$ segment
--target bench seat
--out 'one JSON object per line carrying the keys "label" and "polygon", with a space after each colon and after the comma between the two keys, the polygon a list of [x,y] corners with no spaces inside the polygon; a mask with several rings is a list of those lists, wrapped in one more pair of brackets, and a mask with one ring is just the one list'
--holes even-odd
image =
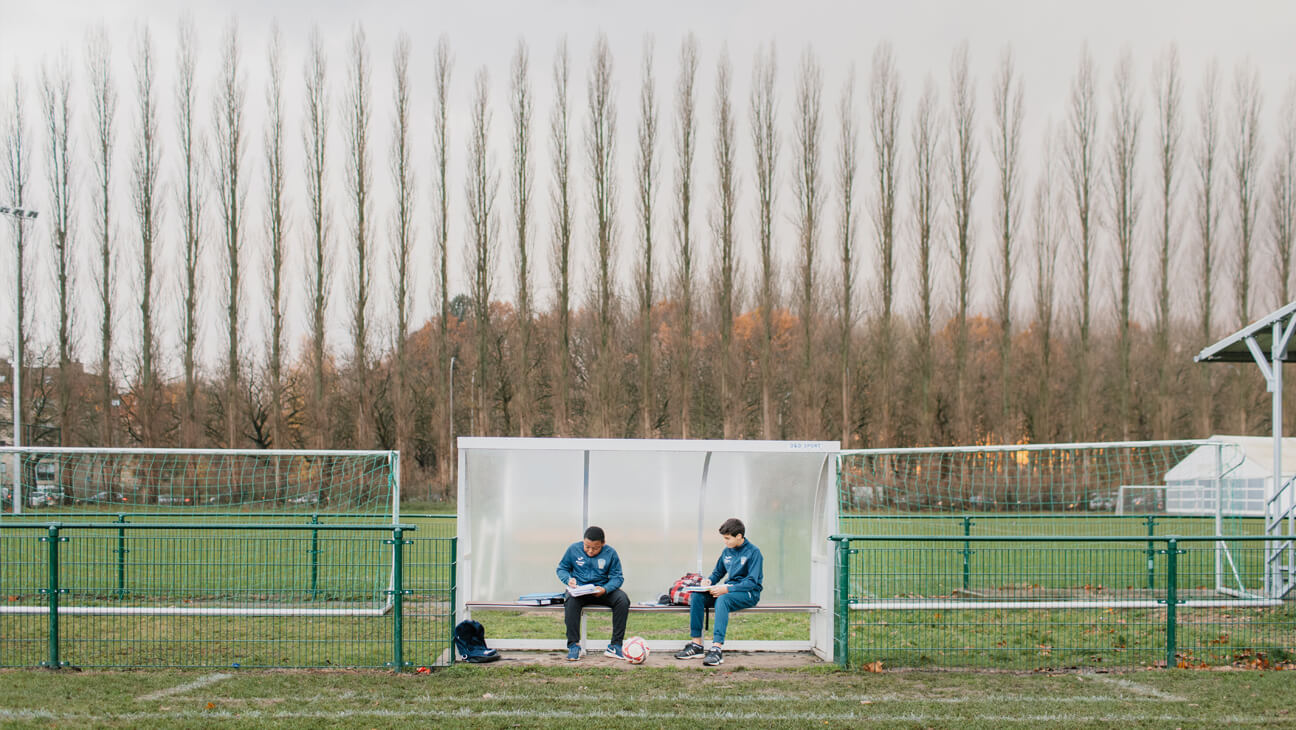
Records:
{"label": "bench seat", "polygon": [[[467,602],[465,606],[469,611],[480,610],[558,610],[563,609],[563,604],[536,605],[513,602]],[[823,609],[821,605],[806,603],[759,603],[754,607],[742,609],[741,613],[767,612],[815,612]],[[684,605],[645,605],[631,603],[630,612],[688,612],[689,606]],[[608,607],[595,604],[586,606],[584,610],[597,610],[610,611]]]}

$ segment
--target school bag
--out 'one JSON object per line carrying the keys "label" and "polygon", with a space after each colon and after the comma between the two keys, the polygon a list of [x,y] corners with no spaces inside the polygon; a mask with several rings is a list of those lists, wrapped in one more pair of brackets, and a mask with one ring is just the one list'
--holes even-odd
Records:
{"label": "school bag", "polygon": [[454,644],[457,652],[462,660],[472,663],[487,663],[497,661],[500,657],[496,650],[488,648],[485,641],[485,633],[484,628],[480,622],[470,619],[461,621],[455,628],[454,635]]}
{"label": "school bag", "polygon": [[696,586],[701,584],[702,577],[699,573],[691,572],[684,575],[675,581],[668,592],[670,603],[674,605],[689,605],[691,596],[689,592],[682,590],[687,587]]}

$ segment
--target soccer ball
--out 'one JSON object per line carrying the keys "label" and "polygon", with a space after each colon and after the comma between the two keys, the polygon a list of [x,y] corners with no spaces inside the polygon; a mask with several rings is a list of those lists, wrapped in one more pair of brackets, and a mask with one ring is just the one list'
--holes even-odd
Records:
{"label": "soccer ball", "polygon": [[646,641],[640,637],[632,637],[622,645],[622,652],[625,659],[632,664],[641,664],[645,662],[648,657],[650,652]]}

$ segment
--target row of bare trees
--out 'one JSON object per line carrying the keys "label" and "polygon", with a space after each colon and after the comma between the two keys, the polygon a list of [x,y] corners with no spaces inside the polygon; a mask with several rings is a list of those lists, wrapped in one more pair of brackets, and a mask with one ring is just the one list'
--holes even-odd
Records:
{"label": "row of bare trees", "polygon": [[[1262,427],[1258,378],[1189,366],[1193,351],[1289,295],[1296,216],[1296,95],[1288,92],[1273,142],[1262,144],[1259,71],[1239,65],[1229,90],[1212,62],[1188,107],[1180,59],[1171,47],[1142,82],[1127,51],[1104,82],[1087,50],[1081,53],[1066,105],[1030,155],[1022,74],[1006,49],[989,80],[990,113],[985,115],[967,47],[954,50],[945,89],[929,77],[912,103],[889,44],[875,49],[862,104],[853,68],[832,103],[814,50],[802,51],[786,89],[773,43],[757,49],[745,103],[735,98],[734,62],[723,49],[708,74],[693,36],[682,39],[669,94],[659,85],[655,43],[645,42],[636,74],[620,73],[606,37],[593,44],[583,91],[573,84],[568,46],[560,42],[549,66],[548,128],[537,145],[532,50],[519,40],[508,67],[506,124],[497,127],[490,68],[476,69],[467,107],[453,110],[454,57],[445,37],[435,46],[429,83],[417,80],[407,36],[391,51],[388,135],[377,135],[371,52],[363,28],[353,29],[339,84],[317,31],[310,36],[299,82],[285,70],[282,34],[274,28],[264,53],[262,129],[249,129],[247,51],[233,22],[222,33],[210,100],[202,99],[195,30],[179,28],[170,107],[160,104],[156,42],[146,28],[132,40],[132,109],[121,110],[109,38],[99,30],[87,42],[83,74],[65,56],[42,66],[36,80],[39,114],[28,109],[28,80],[16,72],[4,107],[8,201],[44,209],[40,227],[15,228],[23,297],[36,285],[28,263],[34,237],[49,238],[56,307],[18,312],[34,441],[66,444],[398,448],[416,480],[444,483],[453,436],[463,434],[838,439],[848,446],[1189,436]],[[223,364],[203,363],[199,350],[203,309],[219,307]],[[637,83],[635,124],[619,127],[618,87],[632,76]],[[54,343],[28,342],[33,316],[56,320]],[[300,155],[294,155],[286,122],[289,105],[300,104]],[[162,251],[177,251],[180,271],[164,284],[157,268]],[[265,331],[249,327],[245,304],[265,300]],[[294,311],[304,313],[304,345],[295,349],[287,336]],[[346,320],[347,348],[329,347],[329,323]],[[431,89],[433,118],[415,118],[416,94]],[[138,309],[118,312],[124,271]],[[418,186],[424,146],[430,146],[430,191]],[[160,353],[161,331],[178,333],[180,353]],[[418,235],[420,202],[431,207],[431,236]],[[98,345],[98,363],[78,361],[78,342]],[[432,316],[416,322],[418,294],[430,293]],[[538,271],[552,279],[550,301],[537,297]],[[378,310],[392,313],[390,339],[375,325]],[[450,179],[452,157],[462,153],[463,185]],[[159,108],[174,110],[172,133],[164,134]],[[118,188],[129,190],[130,211],[114,208]],[[1220,308],[1219,286],[1233,293],[1235,308]],[[375,165],[384,161],[388,184],[375,186]],[[34,193],[32,156],[46,189]],[[335,121],[346,153],[334,159]],[[329,193],[335,178],[343,179],[344,201]],[[467,289],[450,290],[459,266]]]}

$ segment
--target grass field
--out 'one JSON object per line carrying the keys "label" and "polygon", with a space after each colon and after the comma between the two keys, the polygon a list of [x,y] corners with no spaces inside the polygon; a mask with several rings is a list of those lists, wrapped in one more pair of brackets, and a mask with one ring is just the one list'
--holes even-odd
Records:
{"label": "grass field", "polygon": [[585,663],[567,668],[499,664],[455,667],[423,675],[333,671],[52,673],[32,671],[0,671],[0,727],[75,727],[284,728],[333,727],[392,728],[426,725],[466,728],[691,727],[724,725],[769,728],[912,727],[916,728],[1153,727],[1181,728],[1254,727],[1296,727],[1289,676],[1282,672],[1196,672],[1181,670],[1111,674],[1045,674],[914,672],[853,673],[822,666],[791,670],[711,670],[654,656],[645,667]]}

